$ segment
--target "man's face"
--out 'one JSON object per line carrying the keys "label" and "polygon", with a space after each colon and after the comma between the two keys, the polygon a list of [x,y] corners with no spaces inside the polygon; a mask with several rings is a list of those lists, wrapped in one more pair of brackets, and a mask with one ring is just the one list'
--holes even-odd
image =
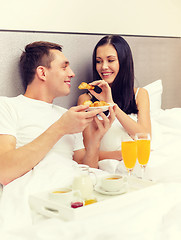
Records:
{"label": "man's face", "polygon": [[62,52],[61,52],[58,50],[50,50],[54,57],[50,65],[50,68],[46,68],[46,80],[47,88],[48,92],[53,99],[57,97],[64,96],[68,95],[70,92],[71,82],[71,78],[75,76],[74,72],[71,69],[69,65],[69,62]]}

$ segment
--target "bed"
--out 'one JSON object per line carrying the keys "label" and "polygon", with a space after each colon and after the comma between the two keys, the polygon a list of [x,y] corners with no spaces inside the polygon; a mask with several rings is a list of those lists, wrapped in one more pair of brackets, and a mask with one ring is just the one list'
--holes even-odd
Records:
{"label": "bed", "polygon": [[[125,36],[132,46],[135,63],[137,84],[148,89],[151,104],[152,138],[151,153],[145,176],[155,182],[151,186],[119,196],[119,200],[115,209],[108,205],[106,211],[95,211],[93,206],[86,206],[95,212],[90,216],[86,215],[81,219],[66,221],[59,217],[47,217],[30,208],[29,197],[43,191],[56,187],[70,185],[73,177],[72,168],[65,164],[66,159],[59,160],[56,154],[51,162],[48,156],[31,171],[1,189],[0,216],[0,238],[4,240],[34,239],[39,240],[49,239],[54,240],[62,239],[66,240],[75,239],[82,239],[101,240],[114,239],[135,240],[180,239],[181,233],[181,176],[180,172],[181,164],[180,150],[181,142],[181,100],[179,91],[181,72],[178,66],[181,58],[181,42],[180,38],[150,38]],[[72,87],[74,93],[64,100],[57,99],[56,103],[68,107],[75,105],[78,94],[77,87],[83,79],[91,80],[90,72],[91,53],[94,45],[101,36],[95,35],[64,34],[2,31],[0,33],[3,44],[1,62],[2,69],[1,73],[1,95],[14,96],[24,91],[19,78],[18,65],[18,57],[22,48],[26,43],[37,40],[47,40],[57,42],[63,42],[65,53],[72,61],[77,73],[77,78]],[[99,176],[109,173],[125,173],[124,164],[113,159],[105,159],[99,163],[99,169],[92,169]],[[75,44],[84,46],[81,52],[82,57],[76,60],[79,53]],[[140,175],[140,167],[136,165],[134,173],[135,178]],[[145,56],[139,55],[138,49],[141,45],[142,52],[146,51]],[[155,54],[155,47],[157,52],[157,62],[153,61]],[[159,63],[158,56],[164,61]],[[152,47],[148,52],[148,45]],[[141,67],[140,62],[146,64]],[[83,65],[79,66],[82,61]]]}

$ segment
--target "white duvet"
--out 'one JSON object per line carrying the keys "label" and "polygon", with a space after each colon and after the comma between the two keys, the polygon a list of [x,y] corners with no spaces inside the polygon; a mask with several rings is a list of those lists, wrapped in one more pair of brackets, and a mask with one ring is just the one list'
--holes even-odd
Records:
{"label": "white duvet", "polygon": [[[30,209],[28,201],[29,195],[56,187],[65,186],[70,185],[74,175],[74,167],[67,164],[66,159],[60,159],[55,155],[49,155],[38,165],[34,169],[23,176],[4,187],[1,198],[0,207],[0,239],[5,240],[26,240],[30,239],[37,240],[56,240],[60,239],[67,240],[74,239],[109,240],[126,239],[143,240],[171,239],[175,240],[180,239],[181,235],[181,158],[180,154],[181,144],[181,108],[173,108],[175,109],[160,110],[158,114],[152,119],[153,135],[152,149],[148,166],[147,167],[147,177],[157,181],[157,184],[149,188],[140,191],[136,191],[126,196],[127,201],[120,201],[120,205],[117,210],[95,215],[91,217],[80,220],[66,222],[57,218],[46,218],[34,212]],[[124,164],[115,160],[104,160],[99,164],[102,170],[96,170],[97,175],[103,174],[107,171],[112,172],[125,172]],[[137,164],[134,174],[139,175],[140,168]]]}

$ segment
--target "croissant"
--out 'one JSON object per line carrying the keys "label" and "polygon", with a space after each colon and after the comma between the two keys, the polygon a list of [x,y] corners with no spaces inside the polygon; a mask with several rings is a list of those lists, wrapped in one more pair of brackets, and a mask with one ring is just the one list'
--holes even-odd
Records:
{"label": "croissant", "polygon": [[87,82],[82,82],[78,87],[79,89],[83,89],[94,90],[97,94],[98,92],[98,94],[102,92],[102,89],[101,88],[97,86],[93,86],[86,83]]}
{"label": "croissant", "polygon": [[94,104],[91,100],[87,100],[82,104],[85,105],[89,105],[89,107],[98,107],[102,106],[100,107],[105,106],[109,106],[109,104],[107,102],[103,101],[95,101]]}
{"label": "croissant", "polygon": [[92,90],[96,87],[90,85],[85,82],[83,82],[77,87],[80,89],[85,89]]}

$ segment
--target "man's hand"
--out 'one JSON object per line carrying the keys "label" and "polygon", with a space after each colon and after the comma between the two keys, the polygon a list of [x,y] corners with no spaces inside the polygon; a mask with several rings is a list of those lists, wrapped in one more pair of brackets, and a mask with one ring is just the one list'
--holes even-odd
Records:
{"label": "man's hand", "polygon": [[89,112],[84,111],[89,107],[84,105],[80,105],[75,107],[70,108],[67,112],[62,115],[62,116],[58,121],[60,127],[61,133],[63,130],[63,134],[72,134],[76,133],[83,132],[86,127],[93,121],[97,114],[99,114],[103,111],[100,109],[99,109],[92,111],[87,111]]}

